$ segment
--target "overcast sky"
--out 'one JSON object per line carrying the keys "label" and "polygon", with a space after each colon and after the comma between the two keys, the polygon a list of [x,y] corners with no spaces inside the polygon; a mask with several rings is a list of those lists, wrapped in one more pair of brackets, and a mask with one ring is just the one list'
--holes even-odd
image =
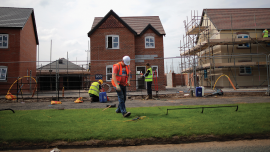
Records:
{"label": "overcast sky", "polygon": [[[108,0],[0,0],[0,7],[15,7],[34,8],[37,29],[38,33],[39,43],[40,61],[50,61],[50,44],[52,39],[52,61],[62,57],[66,58],[68,51],[69,60],[78,61],[87,60],[87,54],[84,50],[88,50],[88,43],[89,39],[87,35],[91,28],[95,16],[96,17],[103,17],[112,9],[119,17],[132,16],[159,16],[163,25],[166,35],[164,38],[164,57],[172,57],[179,56],[179,47],[185,31],[183,21],[191,17],[191,11],[196,11],[200,15],[202,14],[202,10],[206,8],[270,8],[270,0],[187,0]],[[165,67],[170,65],[171,60],[165,60]],[[178,61],[174,61],[175,67]]]}

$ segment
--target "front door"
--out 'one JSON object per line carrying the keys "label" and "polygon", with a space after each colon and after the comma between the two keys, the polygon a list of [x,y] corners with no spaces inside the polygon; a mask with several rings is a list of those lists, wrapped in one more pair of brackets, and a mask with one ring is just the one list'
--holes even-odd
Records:
{"label": "front door", "polygon": [[136,69],[136,89],[146,89],[146,85],[144,77],[143,77],[139,74],[141,73],[145,74],[146,70],[146,67],[144,66],[137,66]]}

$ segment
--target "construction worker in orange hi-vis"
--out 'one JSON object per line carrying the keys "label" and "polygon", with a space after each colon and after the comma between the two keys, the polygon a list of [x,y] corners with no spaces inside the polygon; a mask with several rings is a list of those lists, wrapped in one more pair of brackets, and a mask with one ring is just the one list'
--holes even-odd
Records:
{"label": "construction worker in orange hi-vis", "polygon": [[126,86],[130,86],[130,57],[128,56],[124,56],[122,61],[117,63],[113,65],[112,80],[112,84],[117,93],[119,102],[118,108],[116,109],[116,113],[122,113],[123,117],[128,117],[132,114],[131,113],[126,111],[125,100],[126,102]]}

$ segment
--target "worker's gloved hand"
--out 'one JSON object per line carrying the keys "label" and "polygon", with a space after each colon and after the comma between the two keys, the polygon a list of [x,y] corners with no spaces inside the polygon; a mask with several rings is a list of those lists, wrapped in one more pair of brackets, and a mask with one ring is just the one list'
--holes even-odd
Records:
{"label": "worker's gloved hand", "polygon": [[127,86],[130,86],[130,81],[128,81],[127,84]]}
{"label": "worker's gloved hand", "polygon": [[119,85],[116,85],[116,91],[121,91],[121,89]]}

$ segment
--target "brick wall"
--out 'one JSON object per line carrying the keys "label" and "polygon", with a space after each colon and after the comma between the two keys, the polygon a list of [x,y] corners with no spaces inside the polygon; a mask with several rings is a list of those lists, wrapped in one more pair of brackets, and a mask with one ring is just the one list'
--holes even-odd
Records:
{"label": "brick wall", "polygon": [[[7,77],[8,77],[7,82],[0,82],[0,94],[5,95],[10,87],[14,81],[16,81],[18,77],[26,76],[27,74],[27,69],[32,71],[32,76],[36,77],[35,76],[36,70],[36,64],[35,62],[27,63],[20,63],[17,61],[36,61],[36,40],[35,38],[32,17],[30,16],[26,24],[25,24],[24,28],[20,29],[21,28],[0,28],[0,33],[3,34],[7,34],[9,35],[8,40],[8,47],[9,48],[5,49],[0,48],[0,62],[14,62],[12,63],[0,63],[0,66],[8,66],[8,70]],[[12,94],[16,94],[17,85],[15,83],[11,91]],[[26,83],[31,81],[28,78],[28,82],[25,78],[22,81],[22,83]],[[29,85],[25,85],[22,87],[26,90],[29,89]],[[33,88],[35,84],[33,84],[32,87]],[[31,82],[34,83],[34,80]]]}
{"label": "brick wall", "polygon": [[172,76],[173,74],[173,87],[180,86],[186,86],[187,85],[187,81],[186,80],[187,78],[187,74],[177,74],[173,73]]}
{"label": "brick wall", "polygon": [[[168,81],[173,81],[170,83],[168,82],[168,85],[170,85],[170,87],[183,86],[190,86],[188,85],[194,86],[193,74],[180,74],[170,73],[166,75],[166,77],[170,77],[172,78],[167,78],[166,80],[168,79]],[[198,83],[199,79],[197,76],[197,81]]]}
{"label": "brick wall", "polygon": [[[137,36],[135,37],[133,33],[125,27],[116,19],[111,15],[98,29],[96,29],[90,37],[91,45],[91,79],[90,77],[91,82],[95,81],[95,74],[103,74],[103,81],[107,83],[112,84],[110,82],[106,82],[106,65],[112,65],[122,60],[123,56],[127,55],[130,56],[131,60],[130,68],[132,72],[131,85],[128,89],[130,91],[136,91],[136,66],[144,66],[148,61],[152,65],[158,65],[158,78],[159,90],[164,90],[166,82],[165,83],[164,68],[164,59],[146,60],[145,62],[135,63],[135,55],[158,55],[159,59],[164,57],[163,46],[163,36],[157,36],[152,30],[148,30],[141,36]],[[119,35],[119,49],[106,49],[106,35]],[[144,41],[145,37],[150,35],[155,37],[155,48],[151,49],[145,49],[145,43]]]}
{"label": "brick wall", "polygon": [[[114,23],[118,25],[116,26],[110,27],[110,22],[105,22],[90,36],[91,46],[91,79],[90,77],[91,82],[96,81],[95,78],[95,74],[100,74],[104,75],[102,80],[107,83],[111,84],[111,82],[110,81],[106,82],[106,66],[115,64],[121,61],[122,61],[123,56],[128,55],[131,59],[135,59],[135,45],[134,47],[135,41],[134,34],[126,28],[116,19],[112,16],[108,18],[114,21]],[[106,35],[119,35],[119,49],[106,49]],[[130,69],[133,73],[135,70],[135,60],[131,60]],[[132,90],[136,89],[135,86],[136,84],[134,80],[133,82],[134,76],[131,81],[131,85],[130,89]]]}
{"label": "brick wall", "polygon": [[[0,48],[0,54],[1,54],[0,58],[0,62],[10,62],[19,61],[19,56],[18,56],[20,48],[20,43],[19,45],[20,37],[20,33],[19,29],[15,28],[0,28],[0,33],[3,34],[8,34],[8,48]],[[7,78],[8,77],[9,77],[6,82],[0,82],[0,94],[6,94],[8,90],[11,85],[16,79],[18,75],[19,67],[19,63],[0,63],[0,66],[7,66],[8,68]]]}
{"label": "brick wall", "polygon": [[[162,58],[160,59],[148,60],[144,60],[144,62],[136,62],[136,66],[145,66],[146,63],[148,63],[152,66],[156,65],[157,67],[158,65],[158,89],[161,90],[165,90],[166,82],[166,78],[164,74],[164,61],[163,40],[163,36],[159,36],[156,34],[150,29],[149,29],[141,36],[137,36],[135,40],[135,55],[155,55],[159,56],[156,58]],[[153,36],[155,39],[155,48],[145,48],[145,37],[147,37],[148,36]],[[155,89],[154,87],[154,83],[153,82],[152,88]]]}
{"label": "brick wall", "polygon": [[[37,47],[36,41],[33,24],[32,17],[30,16],[24,27],[20,32],[20,51],[19,58],[20,56],[20,61],[28,61],[30,62],[22,63],[20,65],[19,77],[25,76],[27,76],[27,70],[28,72],[28,76],[30,76],[30,72],[31,70],[31,74],[35,79],[36,75],[36,45]],[[29,78],[30,79],[23,79],[24,83],[28,83],[22,87],[27,90],[31,86],[31,91],[33,91],[33,90],[35,86],[35,82],[34,80]],[[31,85],[30,85],[29,83],[31,83]]]}

